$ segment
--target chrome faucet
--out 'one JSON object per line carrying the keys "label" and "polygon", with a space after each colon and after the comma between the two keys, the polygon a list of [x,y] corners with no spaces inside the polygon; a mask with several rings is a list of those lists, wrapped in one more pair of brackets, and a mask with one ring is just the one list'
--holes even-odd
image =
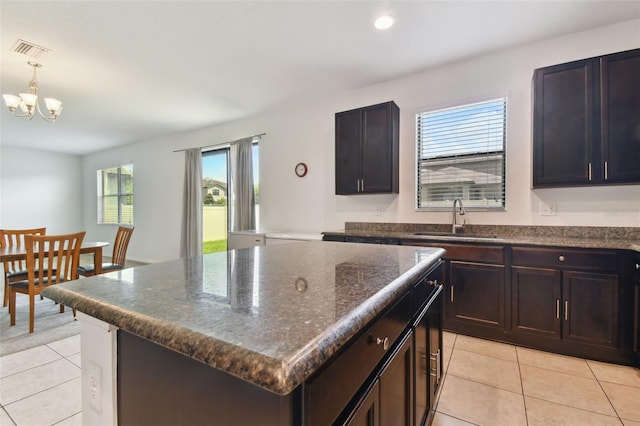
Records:
{"label": "chrome faucet", "polygon": [[464,219],[462,224],[457,224],[456,211],[456,204],[459,204],[459,212],[461,216],[465,214],[465,212],[461,199],[457,198],[456,198],[453,203],[453,208],[452,229],[452,233],[455,234],[463,231],[465,226],[466,220],[465,221]]}

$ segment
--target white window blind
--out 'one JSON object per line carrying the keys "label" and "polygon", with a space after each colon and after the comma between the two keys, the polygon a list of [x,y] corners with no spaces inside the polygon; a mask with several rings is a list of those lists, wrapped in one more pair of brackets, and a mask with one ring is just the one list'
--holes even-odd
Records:
{"label": "white window blind", "polygon": [[417,144],[417,180],[416,205],[417,209],[451,208],[455,199],[460,197],[465,208],[498,209],[505,209],[505,150],[506,128],[506,98],[498,99],[416,114]]}
{"label": "white window blind", "polygon": [[97,224],[133,224],[133,165],[129,164],[100,170],[97,171]]}

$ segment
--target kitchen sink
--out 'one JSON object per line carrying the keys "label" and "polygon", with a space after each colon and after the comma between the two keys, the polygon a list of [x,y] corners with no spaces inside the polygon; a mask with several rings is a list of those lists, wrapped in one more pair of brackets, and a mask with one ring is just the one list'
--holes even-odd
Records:
{"label": "kitchen sink", "polygon": [[412,235],[421,236],[430,236],[437,237],[441,236],[446,237],[455,237],[478,238],[487,238],[492,239],[498,237],[495,235],[478,234],[466,233],[463,232],[454,234],[449,232],[417,232]]}

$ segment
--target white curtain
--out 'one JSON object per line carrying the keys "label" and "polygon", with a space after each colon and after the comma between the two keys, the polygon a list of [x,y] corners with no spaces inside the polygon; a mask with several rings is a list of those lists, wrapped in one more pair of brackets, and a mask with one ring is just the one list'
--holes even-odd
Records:
{"label": "white curtain", "polygon": [[252,156],[252,147],[253,137],[239,140],[231,143],[230,152],[230,163],[231,191],[232,199],[230,231],[254,229],[256,228]]}
{"label": "white curtain", "polygon": [[202,218],[202,184],[203,180],[202,173],[202,154],[200,148],[185,149],[185,167],[184,190],[183,210],[181,244],[181,257],[190,257],[197,256],[202,254],[203,239]]}

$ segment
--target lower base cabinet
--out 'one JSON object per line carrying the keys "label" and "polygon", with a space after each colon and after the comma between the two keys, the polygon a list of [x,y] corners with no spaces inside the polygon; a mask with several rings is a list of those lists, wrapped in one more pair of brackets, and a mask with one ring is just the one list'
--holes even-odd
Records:
{"label": "lower base cabinet", "polygon": [[444,369],[442,324],[443,310],[443,292],[437,292],[428,303],[417,320],[414,327],[415,349],[415,402],[416,408],[415,413],[416,425],[427,425],[431,423],[435,414],[436,404]]}
{"label": "lower base cabinet", "polygon": [[574,249],[550,249],[513,247],[512,286],[512,327],[518,343],[577,356],[615,360],[621,344],[619,333],[619,302],[622,296],[620,276],[617,272],[618,258],[614,252],[590,252]]}
{"label": "lower base cabinet", "polygon": [[413,385],[414,357],[413,332],[406,335],[404,341],[393,354],[370,389],[356,406],[354,410],[346,414],[346,421],[337,423],[351,426],[363,426],[386,425],[409,426],[414,425],[413,418]]}
{"label": "lower base cabinet", "polygon": [[632,346],[636,359],[636,363],[640,366],[640,253],[636,253],[634,256],[632,261],[634,278],[633,279],[634,283],[633,290],[633,339]]}
{"label": "lower base cabinet", "polygon": [[504,265],[494,265],[452,260],[450,261],[449,288],[448,301],[446,307],[446,322],[451,323],[456,323],[503,330],[505,326],[505,313],[504,308],[505,292]]}

